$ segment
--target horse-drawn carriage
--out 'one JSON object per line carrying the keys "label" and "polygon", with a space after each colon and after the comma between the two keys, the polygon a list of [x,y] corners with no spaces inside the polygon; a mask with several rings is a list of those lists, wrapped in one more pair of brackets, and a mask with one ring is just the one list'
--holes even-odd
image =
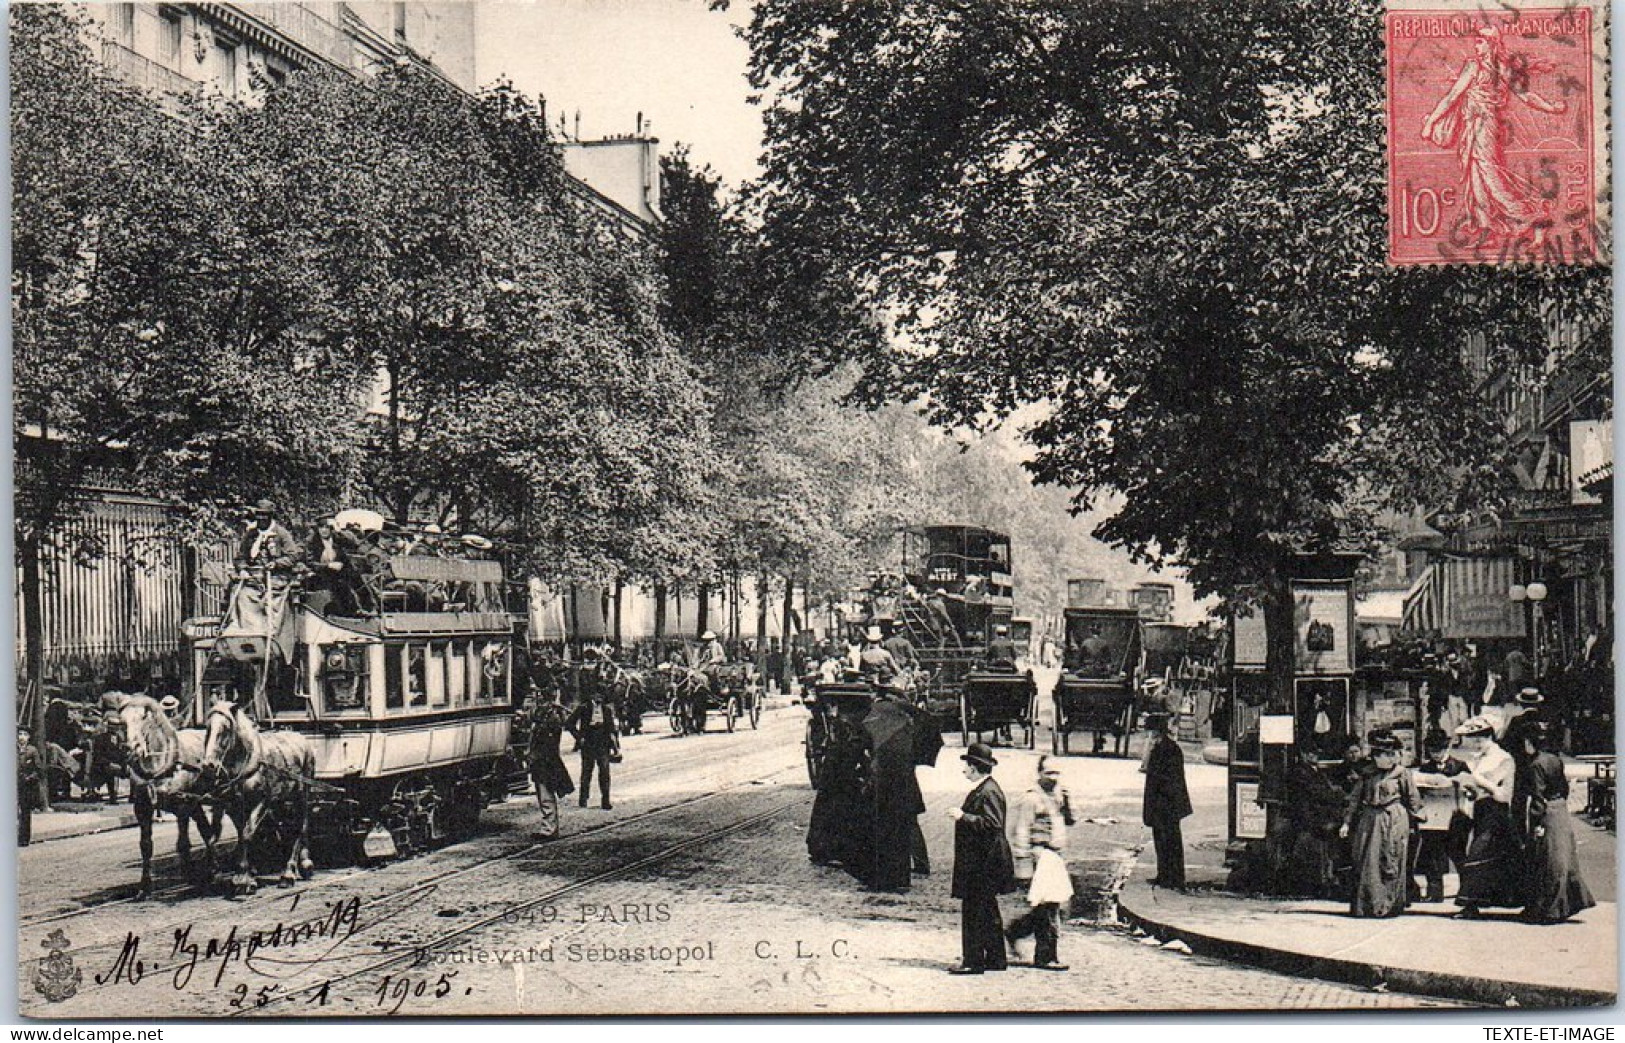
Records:
{"label": "horse-drawn carriage", "polygon": [[968,747],[973,733],[980,739],[983,732],[1002,732],[1018,727],[1022,730],[1021,743],[1031,750],[1036,744],[1038,692],[1032,670],[1001,669],[996,665],[984,665],[967,673],[960,694],[959,718],[962,741]]}
{"label": "horse-drawn carriage", "polygon": [[1093,732],[1092,752],[1102,753],[1109,737],[1118,756],[1125,755],[1134,724],[1138,691],[1136,682],[1141,662],[1141,626],[1136,609],[1099,607],[1065,609],[1066,640],[1062,672],[1054,691],[1053,753],[1070,753],[1070,734],[1075,731]]}
{"label": "horse-drawn carriage", "polygon": [[672,731],[679,735],[704,734],[709,716],[714,713],[724,719],[727,732],[734,732],[740,720],[748,720],[753,730],[759,727],[762,710],[762,695],[760,681],[752,665],[745,663],[728,663],[709,672],[675,663],[668,663],[659,668],[665,677],[667,718]]}
{"label": "horse-drawn carriage", "polygon": [[862,723],[875,697],[875,690],[869,683],[859,680],[815,684],[811,689],[811,697],[803,700],[810,713],[804,744],[809,781],[814,790],[822,788],[831,771],[846,776],[862,772]]}

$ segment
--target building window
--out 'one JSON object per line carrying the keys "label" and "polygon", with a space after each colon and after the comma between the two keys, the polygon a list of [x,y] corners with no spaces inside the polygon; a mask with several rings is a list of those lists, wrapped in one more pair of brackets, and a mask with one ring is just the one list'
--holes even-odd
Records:
{"label": "building window", "polygon": [[112,5],[112,16],[111,21],[115,40],[127,46],[133,46],[134,40],[134,4],[121,2]]}
{"label": "building window", "polygon": [[182,43],[183,36],[181,15],[176,11],[167,8],[160,11],[160,25],[159,56],[162,63],[170,68],[178,71],[181,63]]}
{"label": "building window", "polygon": [[217,36],[214,43],[215,59],[215,80],[221,91],[228,96],[236,96],[238,89],[238,47],[234,43],[224,40]]}

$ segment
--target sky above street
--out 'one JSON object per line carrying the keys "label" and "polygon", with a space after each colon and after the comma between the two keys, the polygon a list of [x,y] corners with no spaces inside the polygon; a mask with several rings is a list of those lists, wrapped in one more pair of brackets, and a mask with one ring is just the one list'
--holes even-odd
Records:
{"label": "sky above street", "polygon": [[733,187],[755,176],[761,136],[760,110],[748,103],[749,86],[745,79],[748,49],[732,29],[748,17],[748,3],[736,2],[728,12],[711,12],[703,0],[486,0],[477,8],[477,76],[483,86],[505,75],[524,93],[546,97],[550,121],[556,129],[561,112],[573,137],[580,112],[580,136],[587,140],[634,133],[640,111],[665,151],[686,142],[699,165],[709,164]]}

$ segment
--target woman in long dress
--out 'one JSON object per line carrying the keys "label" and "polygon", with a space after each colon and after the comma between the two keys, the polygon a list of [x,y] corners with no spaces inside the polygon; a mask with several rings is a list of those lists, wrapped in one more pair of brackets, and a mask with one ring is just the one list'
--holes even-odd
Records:
{"label": "woman in long dress", "polygon": [[537,703],[534,710],[528,757],[530,773],[535,786],[539,812],[537,835],[544,839],[552,839],[558,836],[560,828],[560,800],[575,791],[573,781],[560,753],[560,745],[566,714],[555,687],[552,700]]}
{"label": "woman in long dress", "polygon": [[1340,835],[1352,838],[1352,852],[1356,875],[1350,914],[1357,917],[1396,917],[1407,905],[1410,880],[1408,860],[1412,822],[1422,818],[1420,796],[1409,771],[1399,763],[1401,744],[1392,735],[1376,735],[1370,742],[1374,770],[1362,779],[1351,796]]}
{"label": "woman in long dress", "polygon": [[1477,716],[1458,727],[1457,733],[1468,744],[1477,744],[1479,752],[1466,773],[1457,777],[1473,795],[1471,836],[1460,869],[1460,886],[1456,901],[1462,908],[1458,915],[1468,919],[1477,918],[1483,906],[1515,908],[1524,905],[1516,874],[1516,848],[1510,811],[1515,768],[1513,760],[1494,740],[1494,726],[1487,717]]}
{"label": "woman in long dress", "polygon": [[1531,923],[1559,924],[1596,903],[1580,872],[1575,838],[1567,804],[1569,788],[1561,758],[1545,748],[1550,740],[1551,725],[1541,720],[1520,731],[1520,755],[1515,777],[1512,807],[1523,839],[1522,869],[1527,901],[1520,918]]}

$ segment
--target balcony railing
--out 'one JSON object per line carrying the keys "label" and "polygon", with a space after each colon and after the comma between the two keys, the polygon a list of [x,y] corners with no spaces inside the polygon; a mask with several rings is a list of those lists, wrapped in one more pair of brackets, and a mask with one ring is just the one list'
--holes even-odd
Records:
{"label": "balcony railing", "polygon": [[183,95],[197,91],[201,86],[199,82],[187,78],[173,70],[113,40],[103,40],[103,64],[118,77],[135,86],[158,94]]}

